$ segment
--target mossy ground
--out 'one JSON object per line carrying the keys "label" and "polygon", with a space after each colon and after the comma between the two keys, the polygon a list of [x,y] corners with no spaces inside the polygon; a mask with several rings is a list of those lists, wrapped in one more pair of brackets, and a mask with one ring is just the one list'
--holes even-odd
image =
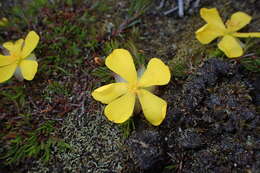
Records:
{"label": "mossy ground", "polygon": [[[162,58],[171,68],[175,84],[181,85],[186,78],[190,74],[206,60],[212,57],[220,57],[225,58],[223,54],[217,50],[216,42],[209,45],[202,45],[196,40],[194,32],[205,23],[200,17],[197,8],[187,7],[184,18],[179,18],[175,13],[164,16],[163,12],[171,8],[171,1],[167,1],[162,9],[157,8],[161,1],[137,0],[133,1],[127,0],[123,1],[115,0],[89,0],[83,1],[79,0],[51,1],[46,0],[24,1],[13,0],[0,3],[0,17],[6,17],[10,20],[8,26],[0,28],[0,42],[19,39],[26,36],[29,30],[34,30],[40,35],[41,39],[35,53],[39,61],[39,69],[33,81],[27,81],[19,82],[13,78],[0,86],[0,141],[1,164],[0,169],[16,172],[74,172],[130,172],[132,163],[129,159],[124,143],[125,138],[121,126],[109,122],[102,114],[104,106],[91,98],[91,91],[107,82],[112,80],[112,76],[103,65],[104,58],[115,48],[126,48],[135,56],[137,65],[154,57]],[[244,31],[260,31],[260,20],[259,3],[255,1],[246,1],[224,0],[214,1],[206,0],[201,2],[200,7],[216,7],[225,20],[234,12],[241,10],[252,15],[254,19]],[[240,59],[234,62],[244,63],[247,68],[253,71],[259,71],[259,65],[252,61],[252,57],[256,59],[260,57],[259,40],[255,39],[246,39],[247,50],[246,55],[252,55],[248,61]],[[33,134],[37,141],[32,144],[27,140],[36,129],[40,129],[51,120],[51,131]],[[19,157],[14,153],[6,155],[8,151],[21,148],[27,144],[34,147],[29,149],[30,152],[35,147],[37,152],[29,154],[21,149]],[[7,159],[14,159],[13,163],[7,163]],[[49,153],[47,158],[43,157],[45,153]],[[48,143],[49,139],[56,142]],[[17,139],[21,139],[18,144]]]}

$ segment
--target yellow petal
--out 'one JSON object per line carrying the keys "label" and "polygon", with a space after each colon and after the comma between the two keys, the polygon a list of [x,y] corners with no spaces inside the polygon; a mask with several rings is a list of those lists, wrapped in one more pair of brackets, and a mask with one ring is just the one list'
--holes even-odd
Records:
{"label": "yellow petal", "polygon": [[203,19],[209,24],[213,27],[218,28],[220,30],[226,30],[225,26],[216,8],[206,9],[208,8],[201,8],[200,10],[200,14]]}
{"label": "yellow petal", "polygon": [[4,26],[8,25],[8,19],[5,17],[4,17],[0,19],[0,26]]}
{"label": "yellow petal", "polygon": [[155,85],[163,85],[167,84],[170,80],[171,75],[170,72],[169,67],[163,63],[160,59],[156,58],[152,58],[149,62],[146,70],[142,76],[138,84],[139,84],[140,87],[147,87]]}
{"label": "yellow petal", "polygon": [[260,38],[260,32],[256,32],[244,33],[234,32],[236,33],[232,33],[232,36],[237,37],[247,38],[248,37],[255,37]]}
{"label": "yellow petal", "polygon": [[111,102],[117,98],[121,96],[127,92],[127,84],[125,83],[113,83],[101,87],[97,89],[92,92],[92,95],[94,99],[101,102],[105,104],[107,104]]}
{"label": "yellow petal", "polygon": [[24,42],[24,40],[22,39],[20,39],[14,42],[14,51],[16,52],[20,52],[22,49]]}
{"label": "yellow petal", "polygon": [[14,63],[15,59],[11,56],[6,56],[0,55],[0,67],[3,66],[9,65],[13,63]]}
{"label": "yellow petal", "polygon": [[21,39],[17,40],[17,41],[13,43],[14,42],[5,42],[3,45],[3,47],[7,49],[8,50],[10,55],[14,55],[13,54],[19,55],[20,51],[21,52],[24,41],[23,39]]}
{"label": "yellow petal", "polygon": [[40,38],[39,37],[37,33],[33,31],[30,31],[27,35],[25,39],[25,41],[24,46],[22,51],[23,55],[23,58],[25,58],[29,55],[31,54],[31,53],[36,47],[38,43]]}
{"label": "yellow petal", "polygon": [[157,96],[143,89],[141,89],[138,93],[138,97],[140,101],[145,118],[152,124],[155,126],[157,126],[161,124],[161,123],[164,119],[166,114],[167,104],[164,100]]}
{"label": "yellow petal", "polygon": [[0,26],[5,26],[5,22],[1,20],[0,21]]}
{"label": "yellow petal", "polygon": [[246,25],[251,22],[252,17],[243,12],[238,12],[234,13],[231,17],[231,19],[226,22],[227,29],[231,32],[237,31],[244,27]]}
{"label": "yellow petal", "polygon": [[24,79],[28,80],[32,80],[34,77],[37,71],[38,65],[37,61],[31,60],[22,60],[20,64],[19,65],[20,68],[23,76],[24,78]]}
{"label": "yellow petal", "polygon": [[209,43],[218,37],[223,35],[224,33],[220,30],[211,25],[207,24],[205,25],[196,31],[196,38],[203,44],[207,44]]}
{"label": "yellow petal", "polygon": [[17,66],[17,64],[15,63],[11,64],[6,66],[0,67],[0,83],[4,82],[11,78],[14,73]]}
{"label": "yellow petal", "polygon": [[128,51],[124,49],[115,49],[106,59],[105,63],[108,68],[119,75],[124,79],[129,82],[136,82],[137,80],[137,74],[132,57]]}
{"label": "yellow petal", "polygon": [[11,52],[14,46],[14,43],[10,41],[9,42],[5,42],[3,45],[3,47],[9,51],[10,52]]}
{"label": "yellow petal", "polygon": [[129,119],[133,113],[135,102],[135,95],[132,93],[129,92],[115,100],[106,106],[104,111],[107,118],[111,121],[117,123],[122,123]]}
{"label": "yellow petal", "polygon": [[226,55],[227,57],[231,58],[235,58],[243,55],[243,50],[238,40],[236,40],[236,38],[229,35],[227,35],[222,38],[222,39],[218,44],[219,49],[223,51]]}

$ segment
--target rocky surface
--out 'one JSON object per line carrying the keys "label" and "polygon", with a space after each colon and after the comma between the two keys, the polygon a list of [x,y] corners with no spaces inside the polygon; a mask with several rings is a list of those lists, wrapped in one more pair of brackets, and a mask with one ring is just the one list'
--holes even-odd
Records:
{"label": "rocky surface", "polygon": [[153,171],[159,171],[162,167],[165,155],[165,152],[162,138],[158,131],[154,130],[142,130],[144,131],[134,133],[128,141],[128,145],[129,145],[132,151],[131,154],[136,166],[137,167],[141,168],[143,170],[149,170],[153,169]]}
{"label": "rocky surface", "polygon": [[257,92],[254,84],[256,81],[249,80],[246,76],[248,76],[239,65],[230,61],[224,61],[217,59],[210,59],[193,75],[191,75],[182,88],[177,88],[172,84],[168,86],[169,92],[165,94],[169,103],[170,108],[166,119],[160,129],[156,129],[145,130],[131,136],[129,146],[131,153],[133,159],[139,163],[137,165],[140,172],[208,172],[258,172],[260,169],[259,154],[259,112],[257,113],[255,104],[256,100],[256,95],[249,95]]}

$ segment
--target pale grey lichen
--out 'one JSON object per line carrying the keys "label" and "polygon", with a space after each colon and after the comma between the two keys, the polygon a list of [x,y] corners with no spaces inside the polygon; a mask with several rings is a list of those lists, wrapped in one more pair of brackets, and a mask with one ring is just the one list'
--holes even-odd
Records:
{"label": "pale grey lichen", "polygon": [[50,163],[46,165],[39,161],[34,162],[34,166],[28,171],[32,173],[59,172],[68,172],[72,173],[81,172],[89,172],[93,173],[98,172],[98,173],[107,172],[126,172],[122,170],[125,169],[127,160],[128,160],[124,144],[123,138],[120,132],[119,126],[106,120],[106,119],[102,112],[100,112],[103,108],[99,107],[95,113],[88,111],[81,116],[79,121],[78,110],[74,110],[70,115],[68,115],[59,131],[66,143],[67,143],[71,146],[71,150],[61,153],[55,153],[56,149],[52,152],[53,158]]}

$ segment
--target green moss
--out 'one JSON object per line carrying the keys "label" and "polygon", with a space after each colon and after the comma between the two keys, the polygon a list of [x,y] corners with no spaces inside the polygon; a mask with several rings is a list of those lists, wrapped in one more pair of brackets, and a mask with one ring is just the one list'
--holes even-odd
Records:
{"label": "green moss", "polygon": [[52,102],[53,96],[54,96],[57,95],[55,96],[69,97],[71,93],[70,92],[68,88],[67,88],[63,85],[58,82],[54,81],[50,83],[44,90],[43,98],[46,100],[49,100],[47,101]]}
{"label": "green moss", "polygon": [[129,119],[123,123],[121,124],[119,124],[121,130],[124,138],[126,139],[130,136],[132,131],[135,130],[135,126],[133,118],[131,118]]}
{"label": "green moss", "polygon": [[241,63],[246,69],[251,71],[254,72],[260,72],[260,59],[256,57],[248,57],[250,58],[245,58],[241,59]]}
{"label": "green moss", "polygon": [[248,70],[254,72],[260,72],[260,54],[259,43],[260,43],[259,39],[249,38],[245,40],[245,50],[246,54],[241,57],[238,61]]}
{"label": "green moss", "polygon": [[113,40],[111,40],[104,43],[104,45],[103,50],[105,55],[108,56],[113,50],[121,47],[123,45],[120,45],[120,41],[119,41],[115,39]]}
{"label": "green moss", "polygon": [[[68,144],[67,144],[63,141],[53,136],[52,135],[53,131],[55,130],[53,121],[47,121],[41,125],[36,129],[25,134],[16,134],[18,133],[12,131],[13,127],[10,127],[11,129],[7,135],[1,135],[1,140],[7,140],[8,138],[12,138],[8,141],[9,145],[5,146],[1,153],[2,157],[0,159],[5,161],[2,162],[7,165],[14,164],[18,164],[22,161],[29,158],[33,158],[37,157],[46,162],[51,158],[51,151],[54,146],[58,147],[59,151],[70,148]],[[24,121],[25,120],[29,118],[33,118],[29,115],[21,115],[23,114],[19,115],[25,117]],[[28,125],[30,125],[31,124],[25,121],[24,123]]]}
{"label": "green moss", "polygon": [[0,90],[0,95],[2,98],[1,102],[0,103],[0,107],[4,107],[8,105],[9,104],[14,104],[16,106],[17,110],[17,112],[21,112],[19,111],[22,110],[26,103],[26,99],[25,86],[13,86],[15,87],[8,88],[4,88]]}

